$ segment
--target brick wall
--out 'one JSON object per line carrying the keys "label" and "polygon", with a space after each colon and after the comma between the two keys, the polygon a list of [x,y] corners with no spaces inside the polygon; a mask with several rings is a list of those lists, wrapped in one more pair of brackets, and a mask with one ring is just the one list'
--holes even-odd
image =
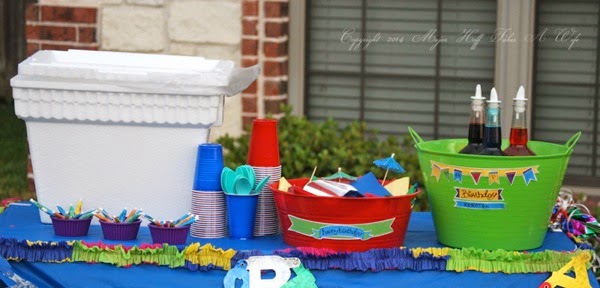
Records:
{"label": "brick wall", "polygon": [[97,8],[81,7],[71,7],[42,5],[35,3],[30,3],[26,8],[26,27],[25,31],[26,35],[26,55],[29,56],[39,50],[66,50],[75,48],[77,49],[98,50],[99,46],[97,39]]}
{"label": "brick wall", "polygon": [[[42,5],[35,3],[27,4],[25,13],[26,23],[25,31],[26,43],[26,56],[29,56],[40,50],[63,50],[74,49],[99,50],[99,44],[97,38],[97,8],[81,7],[68,7],[62,6]],[[29,189],[35,194],[35,185],[30,154],[28,157],[28,174],[27,174]]]}
{"label": "brick wall", "polygon": [[242,96],[243,122],[245,126],[251,124],[253,119],[262,118],[271,113],[276,117],[281,116],[280,105],[287,102],[288,96],[287,92],[288,80],[288,26],[289,22],[288,11],[288,1],[250,0],[242,0],[242,63],[243,67],[260,64],[262,68],[261,74],[255,83],[243,92]]}

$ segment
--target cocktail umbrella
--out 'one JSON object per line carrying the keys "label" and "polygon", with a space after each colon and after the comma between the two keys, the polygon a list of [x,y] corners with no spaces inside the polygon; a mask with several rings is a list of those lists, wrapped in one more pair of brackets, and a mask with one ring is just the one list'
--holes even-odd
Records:
{"label": "cocktail umbrella", "polygon": [[394,159],[395,153],[392,153],[390,157],[376,160],[373,163],[377,166],[381,168],[386,169],[386,172],[382,183],[384,184],[387,177],[389,171],[391,170],[398,173],[405,173],[405,171],[403,167]]}
{"label": "cocktail umbrella", "polygon": [[340,167],[338,167],[338,172],[326,177],[322,177],[322,179],[327,180],[332,180],[337,179],[339,183],[340,181],[341,183],[341,179],[345,179],[353,181],[357,179],[357,177],[349,175],[349,174],[342,172],[342,168]]}
{"label": "cocktail umbrella", "polygon": [[309,179],[309,182],[313,182],[312,181],[317,179],[316,177],[315,179],[315,174],[317,170],[317,167],[319,166],[315,166],[311,175]]}

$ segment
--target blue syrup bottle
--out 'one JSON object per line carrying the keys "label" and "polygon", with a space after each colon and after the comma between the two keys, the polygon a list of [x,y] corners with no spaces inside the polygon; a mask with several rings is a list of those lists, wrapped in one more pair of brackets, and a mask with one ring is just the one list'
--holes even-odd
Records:
{"label": "blue syrup bottle", "polygon": [[505,156],[504,152],[501,149],[502,139],[500,119],[501,119],[501,109],[500,107],[501,101],[498,100],[498,96],[495,88],[492,88],[490,95],[490,99],[487,101],[486,119],[484,131],[483,149],[479,155],[501,156]]}

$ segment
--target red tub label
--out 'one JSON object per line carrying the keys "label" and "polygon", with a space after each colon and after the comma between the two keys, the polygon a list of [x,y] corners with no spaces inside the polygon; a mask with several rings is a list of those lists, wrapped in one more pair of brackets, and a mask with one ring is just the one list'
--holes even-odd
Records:
{"label": "red tub label", "polygon": [[350,240],[360,239],[361,240],[368,240],[375,237],[379,237],[394,232],[392,225],[396,218],[392,218],[375,222],[355,224],[342,224],[317,222],[297,217],[292,215],[288,215],[291,222],[291,225],[288,230],[317,239]]}

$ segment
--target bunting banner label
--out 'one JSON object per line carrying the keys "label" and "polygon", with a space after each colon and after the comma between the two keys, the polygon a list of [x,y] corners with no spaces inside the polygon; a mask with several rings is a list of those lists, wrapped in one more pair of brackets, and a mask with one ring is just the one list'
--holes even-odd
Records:
{"label": "bunting banner label", "polygon": [[471,176],[476,185],[479,183],[479,180],[481,176],[481,172],[477,171],[472,171],[471,174]]}
{"label": "bunting banner label", "polygon": [[489,182],[488,184],[490,185],[496,183],[496,184],[500,184],[499,176],[497,171],[490,171],[488,177]]}
{"label": "bunting banner label", "polygon": [[539,173],[538,169],[539,165],[527,167],[503,168],[480,168],[457,166],[440,163],[435,161],[431,161],[431,166],[432,170],[431,175],[439,182],[442,174],[451,176],[453,182],[463,183],[463,176],[470,177],[476,185],[482,182],[480,177],[488,178],[487,182],[489,185],[496,184],[501,185],[504,180],[500,179],[504,177],[511,186],[517,177],[521,176],[527,186],[533,181],[537,181],[537,178],[536,174]]}
{"label": "bunting banner label", "polygon": [[431,176],[435,177],[438,182],[440,179],[440,173],[441,171],[440,167],[435,164],[432,164],[432,172]]}
{"label": "bunting banner label", "polygon": [[386,219],[381,221],[356,224],[343,224],[316,222],[291,215],[287,215],[291,222],[291,225],[288,230],[317,239],[350,240],[354,240],[358,239],[363,240],[368,240],[375,237],[379,237],[394,232],[393,228],[391,226],[395,220],[395,218]]}
{"label": "bunting banner label", "polygon": [[514,172],[507,172],[505,173],[508,180],[511,185],[513,184],[514,179],[516,175],[516,173]]}
{"label": "bunting banner label", "polygon": [[454,171],[454,176],[453,180],[458,182],[461,183],[462,183],[462,170],[456,169],[452,170]]}
{"label": "bunting banner label", "polygon": [[533,181],[537,181],[537,179],[535,173],[534,173],[532,168],[529,168],[523,172],[523,177],[525,181],[526,185],[530,185],[529,184],[533,179]]}

